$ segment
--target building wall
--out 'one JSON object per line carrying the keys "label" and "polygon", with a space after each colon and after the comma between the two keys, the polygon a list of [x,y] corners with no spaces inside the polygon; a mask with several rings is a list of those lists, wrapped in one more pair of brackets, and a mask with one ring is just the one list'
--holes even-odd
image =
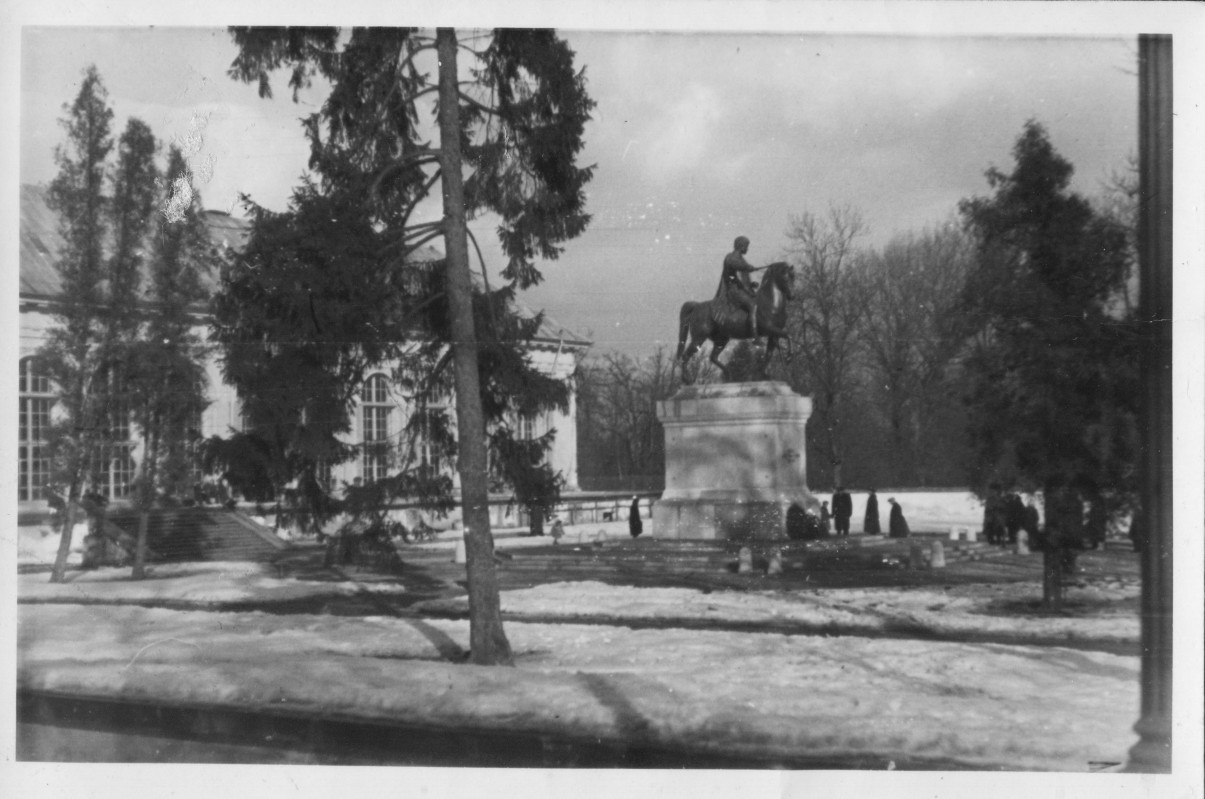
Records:
{"label": "building wall", "polygon": [[[566,481],[566,490],[578,491],[576,417],[576,391],[570,394],[569,412],[565,413],[555,410],[548,413],[534,432],[541,434],[555,428],[556,435],[548,460],[554,470],[561,472]],[[532,364],[542,372],[563,380],[568,378],[575,372],[578,356],[576,350],[564,347],[536,349],[531,355]]]}
{"label": "building wall", "polygon": [[[207,407],[202,416],[201,432],[203,437],[226,436],[243,428],[237,392],[222,380],[220,363],[215,355],[208,359],[205,366],[208,377]],[[555,427],[556,433],[555,442],[548,459],[551,465],[565,476],[567,490],[578,490],[576,454],[575,396],[571,395],[569,413],[554,411],[547,414],[534,425],[533,434],[540,435]],[[54,318],[41,303],[23,301],[20,308],[19,351],[21,359],[34,355],[45,342],[49,331],[55,324]],[[532,364],[544,373],[567,379],[576,367],[577,353],[571,348],[540,346],[531,351]],[[392,393],[395,403],[389,414],[389,433],[395,437],[400,433],[413,410],[400,394]],[[333,474],[336,484],[353,482],[363,475],[361,459],[357,458],[334,468]],[[362,410],[357,406],[348,439],[356,444],[363,440],[364,426]],[[19,502],[19,511],[26,514],[46,511],[48,504],[44,501]],[[208,328],[200,325],[195,329],[199,335],[208,337]],[[137,444],[133,449],[136,461],[140,453]],[[454,482],[458,484],[460,478],[454,474]]]}

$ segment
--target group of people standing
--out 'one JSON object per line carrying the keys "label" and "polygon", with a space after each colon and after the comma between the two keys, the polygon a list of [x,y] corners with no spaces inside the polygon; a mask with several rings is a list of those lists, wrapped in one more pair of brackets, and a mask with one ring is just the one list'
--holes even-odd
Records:
{"label": "group of people standing", "polygon": [[[831,512],[827,502],[821,503],[821,524],[826,537],[830,532],[830,522],[835,526],[837,536],[848,536],[853,509],[852,497],[844,487],[839,487],[833,495]],[[871,488],[867,500],[863,524],[863,533],[870,535],[881,535],[883,531],[880,521],[878,498],[875,489]],[[901,506],[894,498],[889,498],[888,502],[891,506],[888,523],[888,536],[895,538],[908,537],[910,531]]]}
{"label": "group of people standing", "polygon": [[1031,496],[1027,506],[1016,492],[1003,492],[993,485],[984,503],[983,533],[989,543],[1000,545],[1016,545],[1020,531],[1026,532],[1030,542],[1036,542],[1039,534],[1039,513]]}

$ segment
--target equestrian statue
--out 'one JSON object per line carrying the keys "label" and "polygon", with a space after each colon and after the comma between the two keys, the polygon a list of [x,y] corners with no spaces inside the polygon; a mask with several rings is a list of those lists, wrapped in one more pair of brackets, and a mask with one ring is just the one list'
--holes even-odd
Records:
{"label": "equestrian statue", "polygon": [[[677,360],[681,361],[685,380],[685,365],[706,340],[710,340],[713,345],[710,358],[727,380],[729,371],[717,358],[731,339],[755,339],[762,335],[768,336],[761,367],[763,375],[780,338],[790,342],[786,329],[787,307],[795,275],[793,267],[785,262],[776,262],[763,267],[752,267],[744,259],[750,241],[742,235],[735,240],[733,252],[725,257],[720,285],[714,299],[700,302],[688,301],[681,307]],[[760,286],[750,283],[748,274],[765,270]]]}

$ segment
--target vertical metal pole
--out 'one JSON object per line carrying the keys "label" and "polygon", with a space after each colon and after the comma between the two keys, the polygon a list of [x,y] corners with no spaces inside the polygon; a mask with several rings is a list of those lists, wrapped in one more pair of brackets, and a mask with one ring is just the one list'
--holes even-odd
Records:
{"label": "vertical metal pole", "polygon": [[1147,329],[1142,376],[1144,394],[1142,400],[1141,499],[1148,539],[1142,553],[1142,627],[1141,716],[1134,728],[1141,738],[1130,751],[1129,771],[1167,773],[1171,768],[1172,646],[1172,544],[1172,154],[1173,150],[1172,109],[1172,39],[1170,35],[1143,35],[1139,37],[1139,148],[1140,194],[1138,241],[1140,277],[1140,320]]}

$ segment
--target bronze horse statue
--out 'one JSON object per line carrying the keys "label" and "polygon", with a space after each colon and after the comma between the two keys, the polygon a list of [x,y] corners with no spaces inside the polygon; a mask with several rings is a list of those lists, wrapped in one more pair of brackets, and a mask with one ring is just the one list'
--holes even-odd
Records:
{"label": "bronze horse statue", "polygon": [[[707,339],[713,344],[710,360],[727,378],[728,370],[717,358],[731,339],[751,339],[748,313],[732,305],[721,293],[715,299],[701,302],[688,301],[681,306],[677,358],[682,364],[685,379],[685,365]],[[780,338],[790,341],[786,330],[787,306],[795,276],[794,268],[785,262],[775,262],[765,267],[765,275],[755,293],[757,334],[767,336],[766,350],[761,366],[763,373]]]}

